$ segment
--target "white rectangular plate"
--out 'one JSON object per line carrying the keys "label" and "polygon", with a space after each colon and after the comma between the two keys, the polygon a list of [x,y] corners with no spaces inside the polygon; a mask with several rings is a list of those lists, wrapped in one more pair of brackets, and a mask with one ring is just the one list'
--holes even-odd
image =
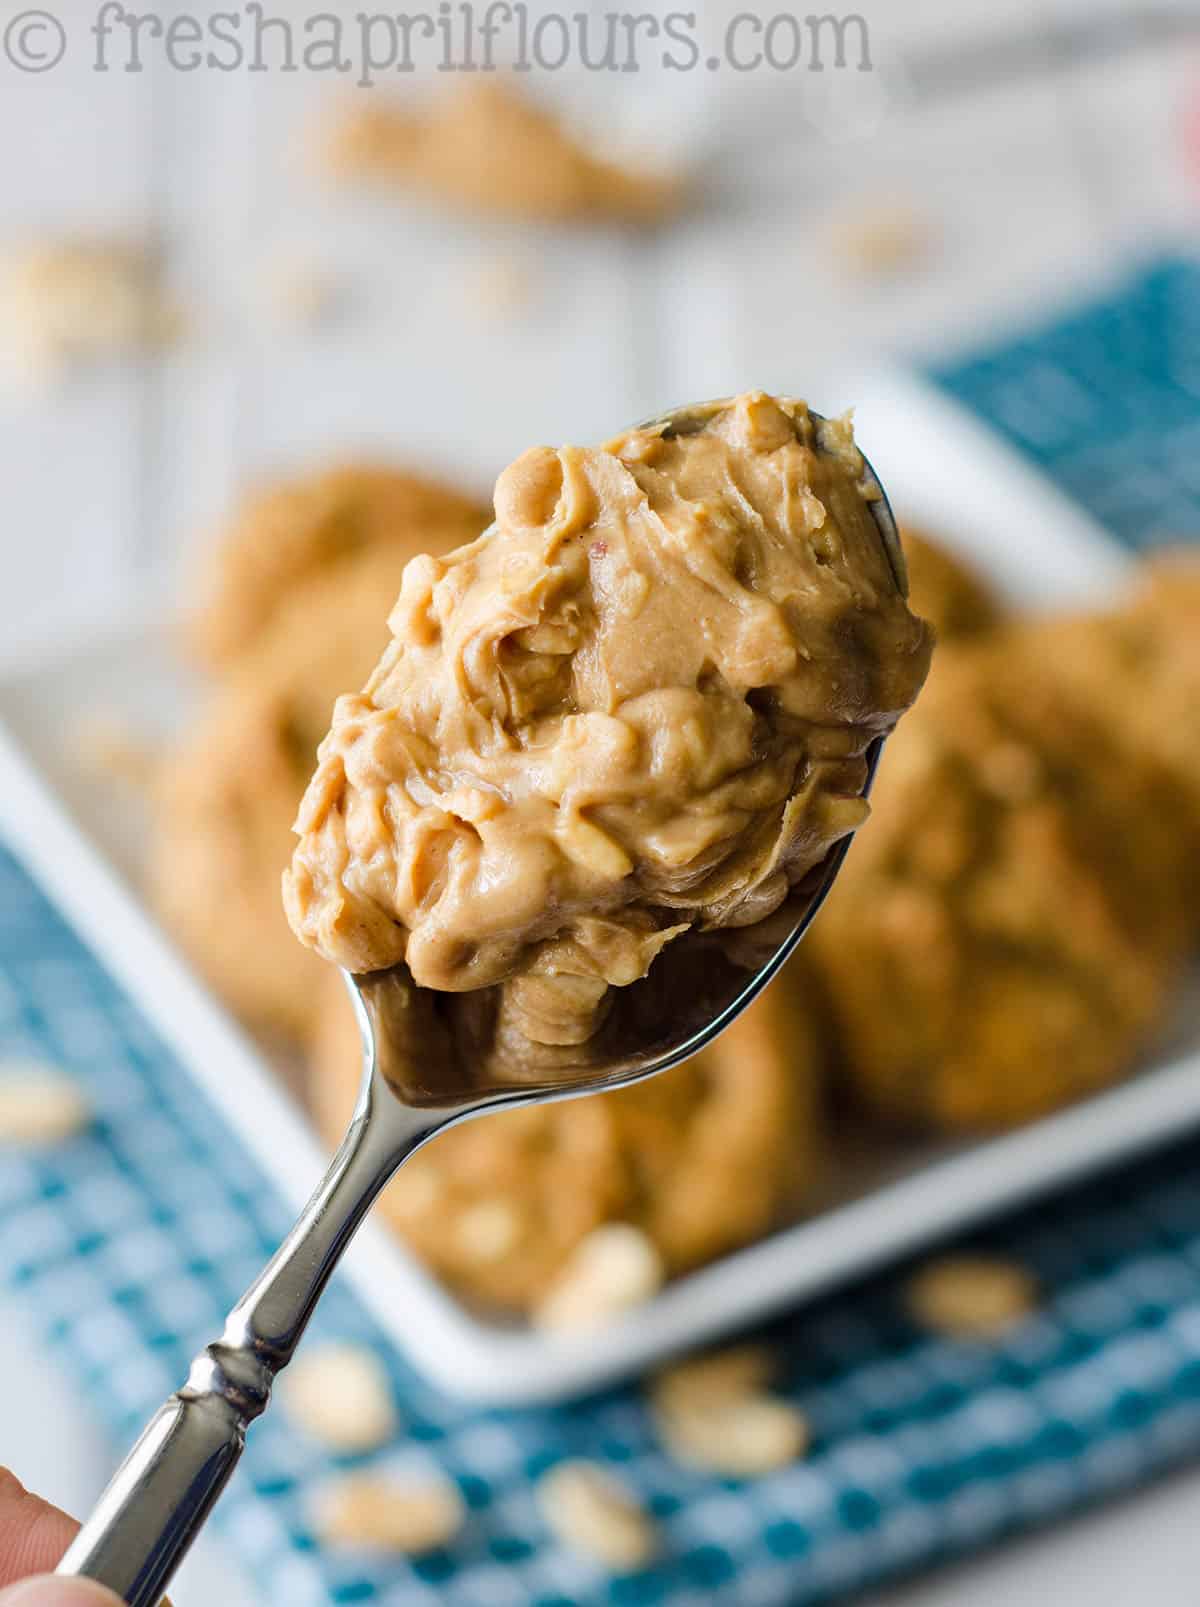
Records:
{"label": "white rectangular plate", "polygon": [[[792,1307],[874,1266],[1200,1123],[1200,1022],[1172,1033],[1173,1052],[1123,1086],[1012,1134],[951,1149],[904,1150],[846,1178],[839,1204],[667,1287],[659,1296],[601,1333],[568,1340],[483,1322],[447,1295],[390,1234],[368,1222],[347,1257],[347,1273],[391,1337],[430,1378],[449,1391],[472,1399],[517,1404],[576,1394],[777,1310]],[[297,1208],[323,1170],[323,1151],[283,1082],[180,960],[133,893],[138,867],[136,810],[81,772],[75,732],[89,709],[124,709],[144,724],[168,727],[180,720],[193,690],[173,662],[165,632],[133,628],[0,681],[0,831],[133,996],[235,1132]],[[1119,582],[1129,562],[1088,519],[955,405],[911,376],[889,372],[871,375],[821,403],[828,409],[856,400],[858,432],[900,515],[953,541],[1024,606],[1053,606],[1101,596]]]}

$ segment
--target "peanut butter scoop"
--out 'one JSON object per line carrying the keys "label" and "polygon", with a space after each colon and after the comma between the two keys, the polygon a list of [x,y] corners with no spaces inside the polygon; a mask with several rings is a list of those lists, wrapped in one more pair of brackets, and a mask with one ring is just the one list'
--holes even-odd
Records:
{"label": "peanut butter scoop", "polygon": [[493,527],[448,557],[411,560],[389,622],[393,639],[363,692],[340,698],[295,827],[300,840],[283,886],[294,931],[328,959],[357,974],[405,964],[418,986],[457,993],[505,983],[495,1028],[548,1044],[577,1042],[593,1029],[610,989],[639,980],[661,949],[687,932],[753,924],[771,914],[864,816],[865,752],[915,698],[929,666],[930,631],[909,609],[869,506],[877,494],[846,420],[819,421],[803,403],[749,393],[695,412],[687,429],[638,428],[600,448],[532,448],[498,478]]}

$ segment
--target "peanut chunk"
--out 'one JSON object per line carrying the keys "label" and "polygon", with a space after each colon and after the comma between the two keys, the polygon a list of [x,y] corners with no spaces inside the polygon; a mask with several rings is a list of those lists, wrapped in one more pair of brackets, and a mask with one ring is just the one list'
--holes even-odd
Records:
{"label": "peanut chunk", "polygon": [[596,1326],[651,1298],[663,1284],[665,1273],[659,1250],[641,1230],[627,1223],[612,1223],[596,1228],[581,1241],[535,1312],[535,1321],[544,1328],[569,1330]]}
{"label": "peanut chunk", "polygon": [[829,245],[838,266],[864,279],[882,279],[897,276],[917,268],[932,255],[937,243],[937,230],[934,218],[909,201],[876,198],[867,203],[860,201],[834,215],[829,230]]}
{"label": "peanut chunk", "polygon": [[1038,1296],[1036,1281],[1030,1272],[1015,1262],[982,1254],[951,1254],[932,1260],[919,1269],[907,1283],[906,1298],[910,1314],[919,1325],[941,1335],[964,1339],[986,1339],[998,1337],[1012,1328],[1036,1307]]}
{"label": "peanut chunk", "polygon": [[319,1501],[316,1524],[318,1539],[330,1545],[418,1556],[447,1544],[458,1534],[465,1520],[465,1507],[459,1490],[448,1480],[436,1475],[418,1482],[377,1474],[355,1474],[339,1478],[325,1488]]}
{"label": "peanut chunk", "polygon": [[584,1460],[562,1462],[548,1471],[538,1483],[537,1494],[546,1523],[563,1544],[594,1559],[613,1572],[628,1573],[644,1568],[658,1552],[658,1534],[651,1519],[623,1486],[598,1465]]}
{"label": "peanut chunk", "polygon": [[656,1402],[665,1408],[684,1409],[722,1403],[756,1394],[764,1389],[771,1377],[772,1359],[768,1350],[762,1345],[745,1344],[686,1358],[661,1370],[651,1379],[651,1393]]}
{"label": "peanut chunk", "polygon": [[0,1062],[0,1144],[51,1145],[74,1137],[86,1129],[91,1120],[91,1111],[83,1091],[63,1072],[55,1067],[33,1061]]}
{"label": "peanut chunk", "polygon": [[95,708],[81,716],[71,733],[73,754],[81,768],[89,772],[89,777],[111,782],[142,796],[149,796],[159,773],[160,757],[153,741],[114,710]]}
{"label": "peanut chunk", "polygon": [[504,1199],[483,1199],[466,1208],[456,1224],[456,1232],[462,1252],[473,1261],[484,1262],[500,1260],[511,1252],[523,1235],[525,1225],[521,1213],[515,1205]]}
{"label": "peanut chunk", "polygon": [[663,1370],[650,1381],[650,1397],[657,1426],[666,1451],[684,1465],[731,1477],[745,1478],[766,1474],[799,1458],[809,1442],[808,1424],[802,1413],[786,1401],[768,1393],[765,1387],[772,1372],[772,1356],[763,1346],[745,1345],[690,1358]]}
{"label": "peanut chunk", "polygon": [[749,1478],[765,1475],[801,1458],[809,1444],[809,1428],[805,1416],[788,1402],[760,1391],[719,1398],[706,1405],[697,1401],[684,1404],[661,1398],[655,1402],[655,1419],[665,1449],[677,1461],[692,1468],[734,1478]]}
{"label": "peanut chunk", "polygon": [[291,1416],[309,1435],[334,1451],[354,1454],[376,1449],[394,1439],[398,1425],[390,1383],[384,1365],[372,1351],[351,1343],[328,1343],[298,1357],[283,1378],[284,1401]]}
{"label": "peanut chunk", "polygon": [[17,379],[26,382],[55,381],[78,363],[118,357],[170,343],[180,333],[180,315],[162,293],[152,253],[137,243],[47,238],[10,252],[0,264],[0,323],[6,336],[7,356]]}
{"label": "peanut chunk", "polygon": [[535,297],[536,287],[530,268],[524,263],[509,257],[495,257],[490,260],[474,263],[460,286],[460,302],[482,321],[494,322],[519,317],[528,312]]}
{"label": "peanut chunk", "polygon": [[264,300],[276,322],[284,327],[308,330],[329,324],[343,308],[346,298],[346,287],[331,270],[301,257],[280,256],[264,264],[262,274]]}

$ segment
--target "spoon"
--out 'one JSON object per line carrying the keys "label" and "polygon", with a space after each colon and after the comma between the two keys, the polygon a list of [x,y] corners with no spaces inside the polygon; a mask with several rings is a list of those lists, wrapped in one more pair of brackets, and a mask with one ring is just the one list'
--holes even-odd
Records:
{"label": "spoon", "polygon": [[[223,1335],[194,1358],[187,1381],[150,1420],[64,1556],[56,1572],[96,1579],[134,1607],[155,1607],[221,1493],[243,1450],[247,1426],[266,1409],[275,1376],[291,1359],[330,1276],[376,1197],[406,1159],[438,1132],[483,1113],[625,1087],[678,1065],[705,1047],[747,1007],[787,961],[829,891],[850,844],[848,836],[837,843],[774,916],[752,928],[706,934],[700,986],[693,971],[686,987],[670,985],[669,946],[642,981],[622,990],[622,1007],[592,1042],[538,1063],[529,1081],[481,1075],[468,1055],[450,1053],[431,1076],[428,1054],[405,1053],[431,1029],[436,1036],[441,997],[416,988],[395,970],[346,977],[361,1031],[364,1066],[358,1101],[346,1135],[317,1189],[279,1249],[227,1317]],[[870,504],[897,585],[908,592],[896,523],[879,481],[864,460],[867,481],[878,494]],[[643,426],[671,435],[697,431],[713,410],[702,404],[673,411]],[[866,789],[872,782],[883,738],[868,748]]]}

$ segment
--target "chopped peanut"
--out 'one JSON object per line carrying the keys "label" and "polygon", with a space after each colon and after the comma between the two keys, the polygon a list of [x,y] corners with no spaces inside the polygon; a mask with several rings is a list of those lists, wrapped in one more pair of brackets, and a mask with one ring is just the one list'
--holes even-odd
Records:
{"label": "chopped peanut", "polygon": [[18,380],[35,383],[59,378],[66,369],[81,361],[108,358],[168,343],[179,334],[180,318],[159,290],[151,253],[136,244],[49,238],[12,252],[0,265],[0,324],[6,337],[4,343]]}
{"label": "chopped peanut", "polygon": [[316,1524],[318,1538],[330,1545],[416,1555],[447,1545],[457,1534],[465,1521],[465,1507],[457,1487],[439,1476],[411,1482],[375,1474],[352,1474],[336,1480],[321,1493]]}
{"label": "chopped peanut", "polygon": [[758,1391],[716,1399],[712,1404],[656,1402],[656,1421],[667,1453],[684,1465],[734,1478],[760,1477],[802,1457],[810,1440],[806,1417],[788,1402]]}
{"label": "chopped peanut", "polygon": [[346,1343],[326,1344],[298,1357],[283,1378],[283,1393],[290,1415],[305,1431],[331,1449],[346,1453],[359,1453],[379,1448],[396,1436],[397,1419],[390,1383],[380,1358],[363,1346]]}
{"label": "chopped peanut", "polygon": [[652,1396],[663,1407],[705,1406],[758,1393],[765,1387],[771,1376],[772,1358],[764,1346],[746,1344],[687,1358],[662,1369],[651,1381]]}
{"label": "chopped peanut", "polygon": [[927,1263],[908,1281],[906,1296],[911,1315],[923,1328],[955,1338],[982,1339],[997,1337],[1016,1325],[1036,1306],[1038,1294],[1034,1276],[1017,1263],[997,1257],[974,1254],[945,1255]]}
{"label": "chopped peanut", "polygon": [[535,1319],[543,1328],[574,1329],[595,1326],[652,1297],[662,1285],[665,1271],[658,1250],[642,1231],[626,1223],[610,1223],[595,1229],[582,1240],[537,1309]]}
{"label": "chopped peanut", "polygon": [[522,1236],[524,1229],[521,1213],[516,1206],[503,1199],[485,1199],[474,1203],[464,1210],[455,1227],[463,1252],[473,1261],[494,1261],[509,1254]]}
{"label": "chopped peanut", "polygon": [[63,1072],[54,1067],[31,1061],[0,1062],[0,1144],[48,1145],[64,1141],[81,1133],[90,1124],[91,1112],[82,1090]]}
{"label": "chopped peanut", "polygon": [[597,1464],[581,1460],[562,1462],[548,1471],[538,1483],[538,1498],[547,1524],[562,1543],[598,1561],[613,1572],[625,1573],[644,1568],[658,1551],[658,1538],[654,1523],[626,1489]]}
{"label": "chopped peanut", "polygon": [[344,298],[344,287],[333,273],[315,264],[298,259],[281,258],[265,265],[263,277],[265,298],[274,317],[282,325],[302,329],[316,328],[329,322],[339,310]]}

